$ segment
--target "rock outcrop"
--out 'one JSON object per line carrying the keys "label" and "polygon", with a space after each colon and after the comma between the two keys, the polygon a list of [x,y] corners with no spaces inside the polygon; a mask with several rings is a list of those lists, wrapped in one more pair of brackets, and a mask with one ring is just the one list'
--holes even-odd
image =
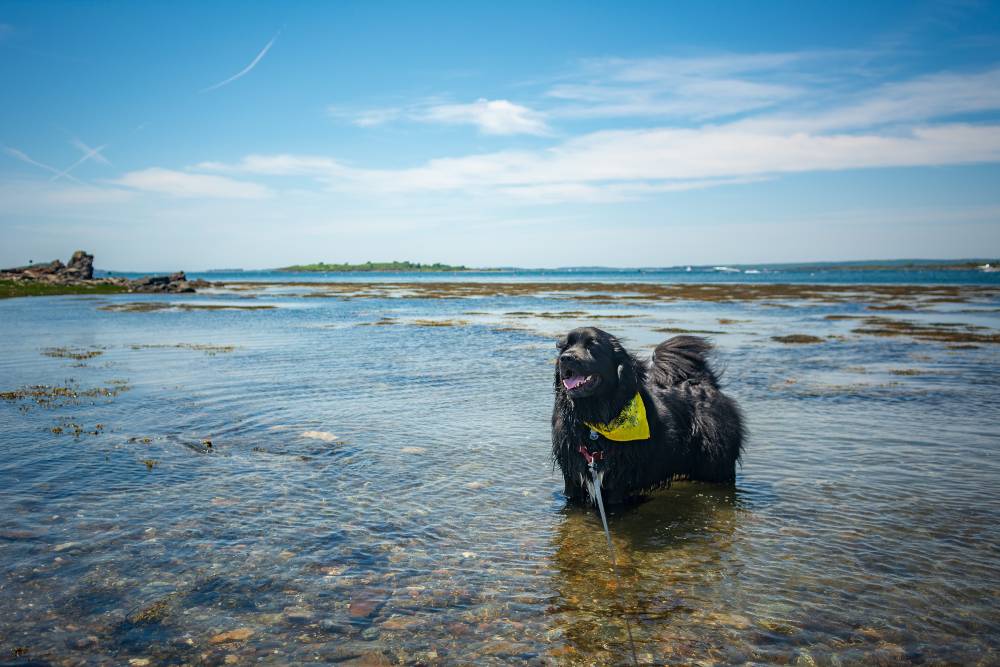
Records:
{"label": "rock outcrop", "polygon": [[62,272],[65,274],[73,275],[85,280],[89,280],[93,279],[93,263],[94,257],[81,250],[77,250],[72,256],[69,263]]}
{"label": "rock outcrop", "polygon": [[27,282],[42,282],[67,285],[116,285],[124,287],[128,292],[153,292],[186,293],[195,292],[197,287],[207,287],[210,283],[203,280],[189,281],[184,272],[178,272],[168,275],[142,277],[137,279],[110,276],[102,278],[94,278],[93,266],[94,256],[78,249],[71,257],[69,263],[65,265],[58,259],[48,263],[37,264],[0,270],[0,280],[11,280]]}

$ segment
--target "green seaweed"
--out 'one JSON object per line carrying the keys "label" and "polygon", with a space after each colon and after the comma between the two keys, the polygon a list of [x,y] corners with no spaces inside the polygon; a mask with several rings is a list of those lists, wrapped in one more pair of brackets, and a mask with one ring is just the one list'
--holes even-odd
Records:
{"label": "green seaweed", "polygon": [[26,282],[10,280],[0,280],[0,299],[8,298],[67,295],[113,294],[127,292],[127,287],[120,285],[107,284],[85,285],[67,285],[39,282]]}

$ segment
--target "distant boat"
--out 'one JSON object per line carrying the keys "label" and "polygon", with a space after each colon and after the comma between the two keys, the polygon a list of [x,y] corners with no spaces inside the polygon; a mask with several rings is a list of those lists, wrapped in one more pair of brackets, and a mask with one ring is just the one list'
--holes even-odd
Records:
{"label": "distant boat", "polygon": [[981,271],[986,272],[996,272],[1000,271],[1000,267],[995,267],[988,263],[978,267]]}
{"label": "distant boat", "polygon": [[687,266],[686,268],[686,272],[690,272],[692,271],[692,267],[691,266]]}
{"label": "distant boat", "polygon": [[740,271],[739,269],[726,266],[717,266],[713,267],[715,271],[724,272],[735,273],[739,273]]}

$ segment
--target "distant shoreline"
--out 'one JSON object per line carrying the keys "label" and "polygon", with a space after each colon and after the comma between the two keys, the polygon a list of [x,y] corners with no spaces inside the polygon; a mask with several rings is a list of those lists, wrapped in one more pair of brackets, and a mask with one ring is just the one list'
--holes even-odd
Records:
{"label": "distant shoreline", "polygon": [[319,263],[282,267],[271,270],[275,272],[396,272],[470,272],[495,271],[500,270],[488,268],[483,269],[467,267],[463,265],[456,266],[438,263],[430,264],[415,263],[407,261],[395,261],[391,262],[368,262],[359,264],[339,263],[335,264]]}
{"label": "distant shoreline", "polygon": [[[564,267],[469,267],[464,265],[424,264],[406,261],[398,262],[369,262],[357,264],[343,263],[334,264],[322,263],[295,265],[270,269],[254,270],[250,272],[301,273],[461,273],[465,272],[491,273],[535,271],[548,272],[651,272],[684,270],[687,265],[656,267],[641,267],[570,266]],[[696,270],[737,271],[752,270],[811,271],[819,272],[834,271],[973,271],[977,270],[996,271],[1000,265],[1000,259],[984,259],[928,260],[903,259],[899,260],[862,260],[822,262],[759,263],[719,265],[689,265]],[[226,270],[215,269],[198,273],[248,272],[246,268]]]}

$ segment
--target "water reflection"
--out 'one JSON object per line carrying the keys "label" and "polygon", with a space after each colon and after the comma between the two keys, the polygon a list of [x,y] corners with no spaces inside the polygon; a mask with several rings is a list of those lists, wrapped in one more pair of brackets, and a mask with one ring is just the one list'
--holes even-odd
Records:
{"label": "water reflection", "polygon": [[[549,606],[550,619],[565,642],[565,655],[611,663],[628,659],[628,651],[625,615],[630,619],[637,650],[643,661],[660,661],[668,652],[673,658],[694,657],[707,647],[689,631],[695,620],[703,626],[705,602],[723,592],[718,589],[739,575],[741,565],[731,554],[740,523],[749,512],[736,489],[680,481],[636,507],[612,510],[609,525],[618,561],[622,585],[619,590],[611,568],[606,541],[598,515],[594,511],[571,507],[564,509],[553,537],[554,595]],[[719,625],[728,620],[724,614],[716,613],[713,618]],[[744,625],[745,619],[735,619],[736,626]]]}

